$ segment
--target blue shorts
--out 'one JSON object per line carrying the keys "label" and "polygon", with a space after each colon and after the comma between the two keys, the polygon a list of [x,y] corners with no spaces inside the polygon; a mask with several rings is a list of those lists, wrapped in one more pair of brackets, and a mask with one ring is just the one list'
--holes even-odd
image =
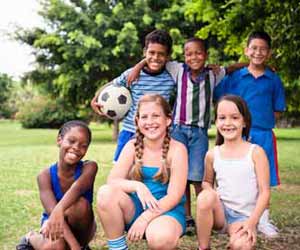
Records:
{"label": "blue shorts", "polygon": [[250,133],[250,139],[251,143],[256,144],[262,147],[266,153],[267,156],[269,161],[270,175],[270,186],[275,186],[280,185],[279,172],[277,154],[277,149],[276,138],[274,133],[271,129],[267,130],[258,129],[254,128],[251,128]]}
{"label": "blue shorts", "polygon": [[121,132],[119,134],[117,144],[117,148],[116,148],[114,157],[113,162],[115,162],[117,161],[122,150],[128,141],[134,137],[135,133],[130,132],[125,130],[121,130]]}
{"label": "blue shorts", "polygon": [[171,134],[172,138],[184,144],[188,151],[188,181],[194,181],[201,182],[203,178],[204,172],[204,162],[205,156],[208,150],[208,140],[207,129],[194,126],[189,126],[185,125],[175,124],[173,126]]}
{"label": "blue shorts", "polygon": [[[176,219],[181,226],[182,228],[182,235],[185,233],[186,227],[185,213],[184,202],[183,202],[174,207],[173,209],[166,212],[162,215],[167,215],[172,217]],[[125,225],[125,229],[127,232],[134,222],[144,211],[143,207],[139,199],[136,194],[137,193],[133,193],[129,194],[134,204],[135,208],[135,213],[133,217],[129,223]]]}
{"label": "blue shorts", "polygon": [[229,225],[237,222],[241,222],[247,220],[249,217],[238,212],[227,207],[223,204],[224,213],[225,215],[226,225]]}

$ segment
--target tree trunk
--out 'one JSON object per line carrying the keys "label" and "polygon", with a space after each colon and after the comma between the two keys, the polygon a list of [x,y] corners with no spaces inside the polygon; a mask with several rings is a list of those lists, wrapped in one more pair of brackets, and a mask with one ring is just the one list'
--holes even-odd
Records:
{"label": "tree trunk", "polygon": [[113,130],[112,139],[115,141],[117,141],[119,132],[119,121],[115,120],[113,122]]}

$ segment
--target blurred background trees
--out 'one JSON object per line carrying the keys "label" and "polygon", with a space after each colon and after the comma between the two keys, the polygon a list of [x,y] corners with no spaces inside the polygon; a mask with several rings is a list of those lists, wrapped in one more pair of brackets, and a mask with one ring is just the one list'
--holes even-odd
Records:
{"label": "blurred background trees", "polygon": [[[285,117],[290,121],[296,120],[300,113],[300,81],[299,77],[300,55],[300,1],[259,0],[234,0],[220,1],[198,0],[93,0],[41,0],[42,9],[39,14],[44,18],[45,27],[28,30],[21,28],[14,33],[16,39],[34,48],[36,66],[34,70],[26,73],[23,79],[23,84],[30,83],[34,88],[38,87],[39,94],[51,100],[58,109],[73,110],[72,117],[90,117],[91,111],[89,103],[97,89],[102,85],[117,76],[126,69],[132,66],[142,58],[143,50],[143,43],[145,35],[156,28],[168,30],[174,41],[172,59],[183,60],[182,43],[189,37],[196,36],[207,39],[210,46],[209,51],[211,63],[220,63],[225,65],[238,60],[245,61],[243,54],[246,39],[250,32],[256,29],[268,31],[273,40],[273,56],[270,64],[275,66],[284,83],[287,95],[288,107]],[[41,106],[46,104],[39,99]]]}

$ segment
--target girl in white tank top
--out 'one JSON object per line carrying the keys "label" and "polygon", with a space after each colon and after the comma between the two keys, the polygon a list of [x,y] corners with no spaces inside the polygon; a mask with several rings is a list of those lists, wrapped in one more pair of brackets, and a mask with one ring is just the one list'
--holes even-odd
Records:
{"label": "girl in white tank top", "polygon": [[220,99],[216,107],[216,116],[215,121],[217,129],[216,147],[208,152],[205,161],[205,173],[202,186],[203,190],[199,195],[197,199],[197,233],[199,246],[199,250],[205,250],[210,249],[210,237],[212,229],[222,230],[227,232],[230,237],[230,249],[238,249],[249,250],[254,249],[256,241],[256,227],[259,221],[261,215],[267,206],[270,198],[269,177],[269,172],[268,161],[265,153],[262,148],[246,141],[248,139],[251,123],[251,117],[245,101],[238,96],[228,95]]}

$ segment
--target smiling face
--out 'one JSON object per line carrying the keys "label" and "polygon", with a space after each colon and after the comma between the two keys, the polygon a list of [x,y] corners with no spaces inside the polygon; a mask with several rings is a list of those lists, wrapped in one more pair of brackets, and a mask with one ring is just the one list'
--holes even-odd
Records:
{"label": "smiling face", "polygon": [[147,66],[146,66],[148,70],[152,73],[156,73],[161,71],[165,66],[165,65],[169,59],[169,57],[167,47],[161,44],[157,43],[152,43],[150,42],[145,49],[144,53],[145,59],[146,57]]}
{"label": "smiling face", "polygon": [[171,123],[171,119],[165,115],[163,110],[161,106],[155,102],[145,102],[140,105],[139,112],[139,114],[136,120],[137,125],[140,131],[144,136],[147,139],[152,141],[159,140],[165,137],[167,129],[167,128]]}
{"label": "smiling face", "polygon": [[268,44],[264,39],[256,38],[254,39],[252,39],[249,44],[245,49],[245,54],[249,59],[251,64],[255,66],[260,66],[264,65],[271,55],[271,49],[270,49]]}
{"label": "smiling face", "polygon": [[88,137],[87,132],[84,128],[77,126],[78,127],[73,127],[68,130],[63,136],[58,136],[57,141],[57,143],[60,149],[59,158],[60,156],[60,162],[67,165],[73,165],[83,158],[87,151],[89,145],[89,141]]}
{"label": "smiling face", "polygon": [[227,100],[222,100],[218,105],[217,109],[216,124],[217,129],[224,139],[224,141],[228,141],[237,140],[242,138],[242,132],[246,125],[244,119],[237,106],[235,103]]}
{"label": "smiling face", "polygon": [[192,72],[198,73],[204,68],[205,62],[207,58],[207,53],[205,49],[205,47],[203,43],[199,41],[190,41],[192,42],[187,42],[184,47],[184,50],[185,62],[190,68]]}

